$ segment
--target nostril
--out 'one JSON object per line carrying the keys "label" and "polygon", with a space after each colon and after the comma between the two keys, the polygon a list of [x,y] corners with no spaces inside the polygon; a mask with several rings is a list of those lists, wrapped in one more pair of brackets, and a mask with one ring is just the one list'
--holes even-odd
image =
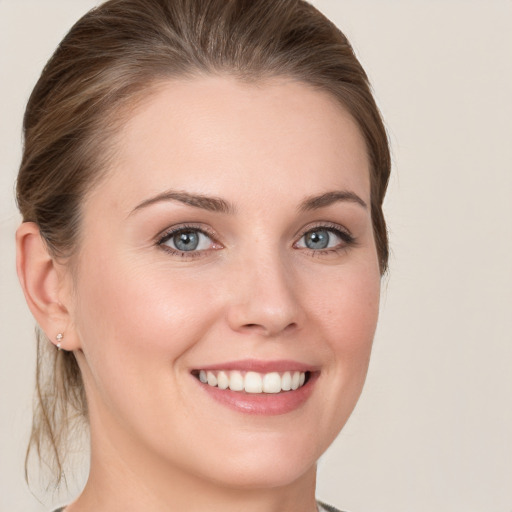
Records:
{"label": "nostril", "polygon": [[274,335],[280,333],[289,333],[297,329],[298,325],[295,321],[285,326],[284,329],[274,328],[276,329],[269,328],[264,325],[257,323],[248,323],[243,325],[242,329],[249,332],[261,331],[262,334],[269,335]]}

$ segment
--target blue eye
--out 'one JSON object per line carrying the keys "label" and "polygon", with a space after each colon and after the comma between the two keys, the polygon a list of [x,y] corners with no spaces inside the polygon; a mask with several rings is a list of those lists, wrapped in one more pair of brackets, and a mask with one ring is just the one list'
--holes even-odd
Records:
{"label": "blue eye", "polygon": [[176,251],[185,252],[200,251],[210,249],[213,243],[211,238],[200,230],[195,228],[181,228],[165,235],[159,242],[159,245],[164,245]]}
{"label": "blue eye", "polygon": [[304,235],[304,242],[306,247],[310,249],[323,249],[328,248],[331,240],[331,234],[327,230],[321,229],[309,232]]}
{"label": "blue eye", "polygon": [[352,236],[338,229],[325,227],[317,227],[319,228],[311,229],[304,234],[296,245],[298,248],[306,248],[311,250],[320,251],[327,249],[333,249],[349,245],[354,241]]}

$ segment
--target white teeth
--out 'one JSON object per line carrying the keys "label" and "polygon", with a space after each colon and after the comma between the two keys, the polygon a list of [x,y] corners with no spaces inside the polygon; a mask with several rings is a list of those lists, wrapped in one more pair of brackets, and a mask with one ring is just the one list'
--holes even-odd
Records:
{"label": "white teeth", "polygon": [[231,371],[229,374],[229,389],[233,391],[240,391],[244,390],[244,378],[240,372],[238,371]]}
{"label": "white teeth", "polygon": [[280,375],[276,372],[271,372],[273,373],[268,373],[264,375],[263,382],[263,391],[266,393],[279,393],[282,388],[281,383],[281,379]]}
{"label": "white teeth", "polygon": [[229,379],[227,375],[224,371],[220,371],[217,376],[218,385],[219,389],[223,390],[228,388],[229,386]]}
{"label": "white teeth", "polygon": [[282,379],[282,383],[281,386],[283,391],[287,391],[291,390],[291,383],[292,379],[291,374],[290,372],[285,372],[283,375]]}
{"label": "white teeth", "polygon": [[244,384],[244,388],[247,393],[262,393],[263,387],[262,379],[261,375],[255,372],[249,372],[245,375]]}
{"label": "white teeth", "polygon": [[224,390],[228,388],[233,391],[245,391],[246,393],[257,394],[265,393],[270,394],[280,393],[282,391],[296,390],[305,384],[306,377],[306,373],[297,371],[293,372],[288,371],[281,374],[277,372],[271,372],[263,374],[251,371],[245,373],[238,371],[210,371],[200,370],[198,376],[200,381],[205,384]]}
{"label": "white teeth", "polygon": [[292,376],[291,387],[292,390],[297,390],[300,384],[300,372],[294,372]]}
{"label": "white teeth", "polygon": [[208,385],[212,386],[216,386],[217,384],[217,378],[215,374],[210,371],[208,371],[207,374],[207,379]]}

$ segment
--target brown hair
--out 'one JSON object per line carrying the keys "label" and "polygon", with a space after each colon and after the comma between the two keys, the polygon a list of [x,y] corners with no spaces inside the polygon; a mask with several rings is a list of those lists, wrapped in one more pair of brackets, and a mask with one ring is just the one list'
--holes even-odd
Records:
{"label": "brown hair", "polygon": [[[329,20],[304,0],[110,0],[89,12],[74,25],[45,67],[29,99],[24,120],[24,152],[17,183],[17,201],[24,220],[36,222],[53,258],[70,258],[79,246],[81,205],[84,197],[101,179],[112,151],[112,139],[134,101],[148,95],[148,87],[171,77],[183,77],[201,74],[226,74],[249,81],[278,76],[290,77],[331,93],[352,114],[365,138],[371,166],[371,213],[381,272],[387,269],[388,243],[382,204],[390,173],[390,157],[386,133],[365,73],[346,38]],[[72,353],[56,350],[39,330],[38,343],[36,408],[27,458],[32,447],[55,470],[57,484],[63,477],[64,448],[73,434],[73,420],[86,418],[86,404],[79,368]]]}

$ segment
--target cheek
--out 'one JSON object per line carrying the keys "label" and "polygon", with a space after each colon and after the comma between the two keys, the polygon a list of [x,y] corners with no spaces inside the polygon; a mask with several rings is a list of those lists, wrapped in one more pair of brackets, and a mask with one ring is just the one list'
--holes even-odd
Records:
{"label": "cheek", "polygon": [[380,273],[377,266],[366,264],[349,268],[339,274],[338,278],[330,281],[328,291],[316,305],[317,324],[323,327],[323,339],[327,341],[324,346],[327,352],[324,356],[330,363],[328,367],[329,379],[333,384],[333,390],[338,396],[334,403],[344,404],[334,413],[341,415],[341,424],[345,421],[355,404],[361,392],[367,372],[379,311],[380,287]]}
{"label": "cheek", "polygon": [[380,292],[380,273],[372,258],[368,260],[340,267],[335,272],[329,268],[325,276],[317,273],[316,279],[309,278],[300,282],[301,293],[308,307],[306,311],[308,319],[308,338],[315,341],[314,354],[324,363],[318,389],[320,399],[316,405],[316,411],[305,421],[311,421],[311,430],[318,429],[316,452],[321,454],[336,437],[345,424],[353,410],[361,393],[366,376],[378,316]]}
{"label": "cheek", "polygon": [[338,329],[341,331],[339,341],[336,345],[337,352],[335,356],[340,362],[345,373],[352,375],[355,391],[358,397],[362,388],[368,367],[371,350],[379,313],[380,285],[380,272],[366,271],[354,276],[347,276],[347,293],[343,296],[340,308]]}
{"label": "cheek", "polygon": [[81,339],[84,355],[81,366],[91,412],[90,419],[101,423],[115,421],[109,426],[114,432],[120,423],[129,431],[148,440],[153,440],[151,430],[161,426],[161,432],[179,428],[174,411],[179,410],[185,400],[180,384],[188,353],[201,340],[217,313],[213,300],[199,280],[181,278],[159,265],[147,265],[128,257],[106,262],[96,260],[95,265],[84,265],[80,275],[87,276],[79,284],[80,298],[76,314],[78,333]]}
{"label": "cheek", "polygon": [[360,353],[369,353],[378,318],[380,291],[380,275],[377,269],[370,265],[362,265],[344,269],[334,279],[331,274],[330,279],[324,279],[325,293],[316,293],[316,301],[312,298],[309,302],[314,306],[314,313],[318,322],[325,329],[325,333],[335,357],[356,356]]}
{"label": "cheek", "polygon": [[159,370],[168,374],[170,366],[198,341],[216,313],[214,304],[200,281],[181,279],[157,265],[142,265],[130,258],[124,260],[120,258],[115,261],[96,261],[96,265],[84,265],[80,274],[86,276],[79,284],[79,301],[76,315],[77,325],[85,356],[92,371],[102,372],[96,377],[100,380],[121,374],[128,385],[128,376],[132,374],[142,381],[147,380],[148,372],[159,374]]}

